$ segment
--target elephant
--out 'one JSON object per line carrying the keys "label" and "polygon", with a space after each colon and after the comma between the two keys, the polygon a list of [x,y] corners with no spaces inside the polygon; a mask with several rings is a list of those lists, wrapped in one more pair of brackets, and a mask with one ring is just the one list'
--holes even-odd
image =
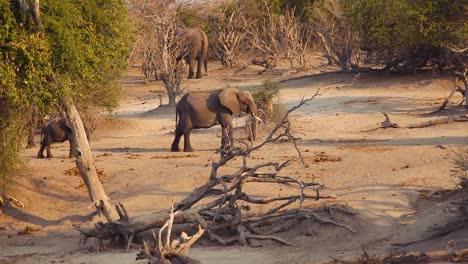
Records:
{"label": "elephant", "polygon": [[[44,158],[43,152],[46,147],[47,149],[47,158],[52,158],[51,150],[50,149],[50,145],[55,142],[64,142],[69,140],[70,146],[69,154],[69,158],[73,157],[72,150],[72,143],[70,139],[72,131],[66,118],[63,118],[59,120],[53,120],[46,126],[42,129],[41,138],[41,146],[36,158]],[[85,132],[89,143],[90,141],[90,133],[89,129],[85,126]]]}
{"label": "elephant", "polygon": [[189,72],[188,79],[193,79],[194,75],[195,61],[197,61],[197,70],[195,78],[200,79],[202,76],[201,69],[202,67],[202,62],[206,73],[208,69],[207,61],[208,45],[208,39],[205,33],[198,27],[192,27],[188,28],[178,28],[178,35],[181,37],[187,48],[187,52],[184,58],[189,66]]}
{"label": "elephant", "polygon": [[257,121],[260,120],[257,116],[257,107],[251,94],[247,91],[242,91],[232,88],[222,89],[211,92],[194,92],[186,94],[181,98],[176,107],[176,126],[175,137],[171,147],[171,151],[175,152],[179,151],[179,144],[182,134],[184,137],[184,152],[191,152],[195,150],[191,147],[190,136],[192,129],[208,128],[220,124],[222,128],[222,136],[221,145],[222,149],[227,149],[233,145],[233,131],[232,114],[239,115],[241,111],[248,113],[253,116],[252,121],[252,138],[248,138],[251,141],[255,140],[256,135]]}

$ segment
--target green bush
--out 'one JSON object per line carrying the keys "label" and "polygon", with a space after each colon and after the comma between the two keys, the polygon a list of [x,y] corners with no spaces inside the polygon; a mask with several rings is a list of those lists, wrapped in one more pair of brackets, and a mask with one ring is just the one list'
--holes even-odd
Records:
{"label": "green bush", "polygon": [[389,68],[405,61],[410,62],[417,67],[423,67],[431,60],[442,60],[446,54],[444,53],[446,45],[466,45],[468,38],[468,25],[466,15],[466,1],[462,0],[394,0],[390,1],[370,0],[353,0],[351,1],[344,1],[346,5],[346,11],[345,15],[353,29],[358,32],[362,40],[361,48],[375,55],[375,60],[383,63]]}
{"label": "green bush", "polygon": [[259,111],[263,112],[262,118],[267,118],[267,119],[271,117],[273,113],[273,101],[279,94],[279,86],[278,82],[267,79],[262,83],[264,84],[253,93],[253,97]]}
{"label": "green bush", "polygon": [[50,112],[63,96],[73,96],[80,110],[86,113],[90,109],[105,109],[110,110],[117,106],[119,93],[118,83],[126,66],[126,58],[131,40],[129,24],[126,15],[126,0],[100,0],[96,1],[74,0],[53,0],[41,2],[41,25],[35,25],[26,15],[22,14],[18,1],[0,0],[0,166],[0,182],[2,186],[8,182],[7,178],[18,165],[18,153],[24,139],[24,127],[27,121],[27,110],[34,104],[42,114]]}

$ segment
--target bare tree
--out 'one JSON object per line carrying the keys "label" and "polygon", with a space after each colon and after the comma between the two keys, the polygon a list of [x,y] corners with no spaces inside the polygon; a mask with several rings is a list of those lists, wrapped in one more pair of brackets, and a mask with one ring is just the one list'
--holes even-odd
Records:
{"label": "bare tree", "polygon": [[252,64],[261,66],[268,70],[275,69],[280,59],[287,59],[290,63],[291,68],[298,70],[307,70],[309,67],[307,56],[309,52],[309,45],[311,38],[311,32],[309,28],[301,22],[295,14],[293,9],[288,9],[282,14],[275,14],[266,1],[263,6],[265,15],[261,17],[256,21],[247,26],[249,35],[248,38],[250,42],[250,53],[252,57]]}
{"label": "bare tree", "polygon": [[218,54],[224,67],[230,67],[238,66],[239,57],[248,36],[246,29],[249,23],[246,17],[246,6],[241,2],[235,2],[231,8],[226,1],[222,5],[214,9],[214,11],[210,17],[210,21],[214,30],[214,35],[216,42],[215,46]]}
{"label": "bare tree", "polygon": [[284,54],[285,58],[289,60],[291,68],[303,71],[308,70],[310,66],[307,59],[307,55],[309,52],[309,45],[311,38],[311,32],[307,26],[303,24],[295,14],[294,9],[287,9],[283,15],[278,16],[277,20],[278,35],[278,40],[281,44],[281,48]]}
{"label": "bare tree", "polygon": [[342,0],[319,0],[313,3],[314,12],[313,23],[315,32],[321,41],[323,51],[329,62],[337,65],[341,68],[345,70],[355,66],[358,62],[360,38],[358,36],[350,27],[343,15]]}
{"label": "bare tree", "polygon": [[249,25],[248,28],[248,36],[250,47],[249,53],[252,58],[252,64],[264,67],[266,69],[260,73],[276,68],[281,55],[282,50],[280,41],[278,39],[279,32],[278,25],[278,16],[274,14],[267,2],[264,2],[265,16],[259,18],[256,22]]}
{"label": "bare tree", "polygon": [[156,69],[167,91],[169,100],[169,105],[176,105],[176,98],[181,92],[180,87],[183,71],[183,59],[187,53],[186,48],[182,41],[183,36],[177,25],[177,13],[179,5],[170,0],[161,1],[152,0],[141,2],[143,3],[134,2],[130,13],[138,17],[139,34],[141,35],[141,45],[146,55],[143,62],[148,66],[148,69]]}

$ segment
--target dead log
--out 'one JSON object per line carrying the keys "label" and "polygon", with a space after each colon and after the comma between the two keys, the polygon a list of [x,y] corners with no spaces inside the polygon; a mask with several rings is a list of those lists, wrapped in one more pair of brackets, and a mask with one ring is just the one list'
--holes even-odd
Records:
{"label": "dead log", "polygon": [[391,121],[390,118],[387,113],[383,112],[381,113],[385,116],[385,120],[381,123],[379,127],[368,130],[364,130],[360,132],[369,132],[374,131],[379,129],[394,128],[406,128],[408,129],[423,128],[437,125],[450,123],[455,122],[468,122],[468,114],[461,115],[457,116],[451,116],[427,121],[420,123],[412,124],[405,126],[400,126],[397,124]]}
{"label": "dead log", "polygon": [[89,144],[81,118],[74,104],[72,99],[64,99],[64,106],[72,133],[72,137],[70,139],[72,147],[72,152],[76,159],[76,165],[83,180],[88,190],[89,196],[93,204],[96,208],[99,214],[105,216],[106,220],[110,223],[114,222],[114,217],[115,213],[112,209],[109,198],[106,194],[100,181],[98,176]]}
{"label": "dead log", "polygon": [[368,130],[360,131],[363,132],[369,132],[380,129],[393,128],[397,128],[401,127],[397,124],[391,121],[390,118],[386,112],[380,112],[384,115],[385,119],[385,120],[381,122],[379,127]]}
{"label": "dead log", "polygon": [[[185,232],[181,232],[180,238],[171,240],[172,230],[174,222],[175,216],[178,212],[174,212],[174,206],[172,206],[169,218],[163,226],[161,227],[157,237],[153,232],[154,240],[158,242],[154,247],[150,246],[150,243],[144,241],[144,247],[137,256],[136,260],[143,259],[148,259],[150,264],[167,264],[171,263],[176,264],[199,264],[199,261],[186,256],[187,253],[190,248],[203,234],[205,230],[198,226],[198,232],[192,236],[188,236]],[[166,233],[166,239],[163,244],[163,232],[166,228],[168,229]]]}
{"label": "dead log", "polygon": [[416,124],[406,126],[404,127],[410,129],[419,128],[423,128],[437,125],[441,124],[445,124],[453,122],[468,122],[468,115],[464,114],[466,115],[455,116],[451,116],[438,119],[434,120],[431,120],[424,122]]}

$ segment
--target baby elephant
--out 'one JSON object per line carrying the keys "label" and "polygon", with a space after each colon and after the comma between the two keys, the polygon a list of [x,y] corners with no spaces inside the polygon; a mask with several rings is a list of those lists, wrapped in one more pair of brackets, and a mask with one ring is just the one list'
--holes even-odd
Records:
{"label": "baby elephant", "polygon": [[[57,121],[55,120],[51,122],[45,127],[42,130],[41,138],[42,138],[41,142],[41,146],[36,158],[45,158],[43,154],[45,148],[47,147],[47,158],[52,158],[51,150],[50,149],[50,145],[55,142],[63,142],[69,140],[69,141],[70,145],[69,158],[73,157],[72,150],[72,142],[68,139],[70,139],[72,132],[67,120],[63,118]],[[85,131],[89,142],[90,135],[89,131],[85,126]]]}

